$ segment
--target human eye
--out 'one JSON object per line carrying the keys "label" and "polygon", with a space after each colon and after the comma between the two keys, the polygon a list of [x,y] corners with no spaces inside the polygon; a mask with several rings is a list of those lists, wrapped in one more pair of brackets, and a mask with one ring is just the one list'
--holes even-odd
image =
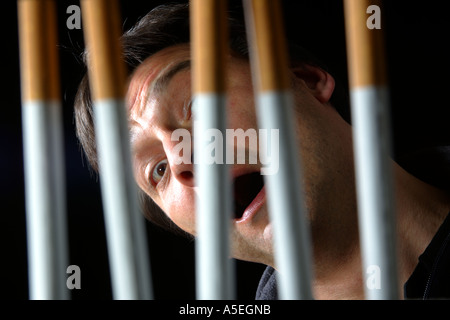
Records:
{"label": "human eye", "polygon": [[168,163],[167,159],[165,159],[163,160],[158,162],[151,170],[150,174],[149,179],[154,186],[156,186],[164,177],[167,167]]}

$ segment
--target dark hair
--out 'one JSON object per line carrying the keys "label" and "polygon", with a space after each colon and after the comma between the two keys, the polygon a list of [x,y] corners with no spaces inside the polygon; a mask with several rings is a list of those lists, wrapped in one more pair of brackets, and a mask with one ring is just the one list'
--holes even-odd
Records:
{"label": "dark hair", "polygon": [[[136,25],[124,33],[121,38],[123,49],[124,59],[130,74],[148,57],[163,49],[171,46],[190,42],[189,19],[189,4],[171,4],[156,7],[138,21]],[[89,86],[88,74],[86,73],[80,83],[75,99],[75,118],[76,132],[89,162],[93,169],[98,173],[98,164],[94,130],[92,101]],[[228,20],[230,37],[229,42],[231,53],[248,60],[248,49],[242,9],[229,11]],[[140,201],[143,212],[147,219],[160,227],[174,231],[181,231],[154,202],[150,197],[140,191]],[[326,70],[326,66],[317,59],[301,46],[288,42],[290,56],[292,63],[300,62],[318,66]],[[334,95],[333,99],[346,99],[342,90]],[[86,51],[83,55],[83,60],[86,61]],[[336,105],[332,99],[331,104]]]}

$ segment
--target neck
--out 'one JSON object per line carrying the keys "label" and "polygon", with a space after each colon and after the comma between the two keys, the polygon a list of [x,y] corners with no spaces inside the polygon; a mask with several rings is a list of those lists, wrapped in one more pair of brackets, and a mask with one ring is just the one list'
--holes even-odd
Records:
{"label": "neck", "polygon": [[450,210],[450,194],[432,186],[416,178],[397,165],[396,166],[396,171],[397,219],[397,247],[399,259],[399,279],[403,284],[408,279],[417,264],[419,255],[422,254],[443,222]]}
{"label": "neck", "polygon": [[[425,250],[450,210],[450,195],[414,177],[399,166],[394,163],[396,200],[397,256],[400,298],[402,296],[403,286],[410,276],[417,264],[419,255]],[[339,225],[339,232],[334,234],[328,230],[317,230],[316,235],[329,234],[336,242],[328,242],[328,249],[324,251],[324,246],[315,244],[314,257],[315,265],[314,295],[316,299],[364,299],[363,272],[357,226],[357,216],[356,211],[348,210],[346,223],[351,225]],[[323,236],[313,236],[314,241],[323,240]],[[327,226],[337,228],[334,223]]]}

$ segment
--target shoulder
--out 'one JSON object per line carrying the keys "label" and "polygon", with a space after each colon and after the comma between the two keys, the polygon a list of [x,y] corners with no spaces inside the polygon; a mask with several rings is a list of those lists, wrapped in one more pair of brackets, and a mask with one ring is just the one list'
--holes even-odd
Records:
{"label": "shoulder", "polygon": [[269,266],[264,270],[257,289],[256,296],[256,300],[276,300],[278,299],[276,279],[276,270]]}

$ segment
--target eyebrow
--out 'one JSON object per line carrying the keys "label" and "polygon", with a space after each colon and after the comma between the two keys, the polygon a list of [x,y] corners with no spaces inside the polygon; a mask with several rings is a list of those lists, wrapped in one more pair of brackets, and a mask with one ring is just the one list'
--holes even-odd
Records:
{"label": "eyebrow", "polygon": [[[138,100],[146,101],[151,93],[161,94],[166,90],[170,82],[174,76],[180,72],[190,68],[191,64],[190,60],[184,60],[170,66],[163,71],[162,74],[157,77],[154,81],[152,85],[143,90],[146,98]],[[130,110],[135,108],[136,98],[130,104]],[[141,110],[144,106],[146,104],[138,103],[141,107],[138,107],[138,110]],[[132,133],[129,134],[132,135]]]}
{"label": "eyebrow", "polygon": [[160,93],[166,90],[172,78],[178,73],[185,70],[190,68],[191,64],[190,60],[184,60],[174,65],[166,70],[161,76],[156,79],[152,87],[155,92]]}

